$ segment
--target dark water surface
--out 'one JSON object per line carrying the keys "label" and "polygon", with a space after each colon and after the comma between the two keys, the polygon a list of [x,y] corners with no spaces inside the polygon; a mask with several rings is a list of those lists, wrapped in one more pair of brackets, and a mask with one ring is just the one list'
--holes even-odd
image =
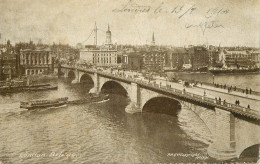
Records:
{"label": "dark water surface", "polygon": [[[181,109],[177,102],[166,99],[157,99],[145,105],[144,112],[140,114],[129,114],[125,112],[125,107],[129,103],[129,99],[123,94],[110,94],[110,100],[104,102],[83,104],[79,105],[68,105],[67,107],[55,108],[49,108],[30,111],[19,108],[19,101],[24,101],[34,99],[52,98],[68,96],[70,100],[75,99],[83,98],[88,92],[93,85],[87,84],[70,84],[70,81],[63,79],[50,81],[54,84],[57,84],[59,88],[55,91],[31,92],[4,95],[0,96],[0,160],[4,163],[73,163],[141,163],[208,162],[217,162],[207,155],[207,147],[212,141],[212,137],[208,129],[198,117],[198,116],[188,109]],[[237,161],[257,160],[255,156],[242,155],[242,158],[234,160]],[[116,89],[108,85],[104,90],[109,91]]]}

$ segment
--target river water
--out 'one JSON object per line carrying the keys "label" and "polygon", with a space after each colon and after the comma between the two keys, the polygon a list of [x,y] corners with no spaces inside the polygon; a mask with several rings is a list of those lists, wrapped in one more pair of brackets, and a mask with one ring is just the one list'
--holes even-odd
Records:
{"label": "river water", "polygon": [[211,83],[213,83],[213,79],[215,83],[216,83],[224,85],[225,84],[228,86],[235,86],[239,88],[251,88],[256,91],[260,92],[260,74],[239,74],[237,75],[221,74],[213,76],[214,75],[206,73],[201,74],[197,73],[189,74],[191,73],[180,73],[179,76],[180,79],[185,79],[199,81]]}
{"label": "river water", "polygon": [[[214,159],[210,158],[207,154],[207,148],[212,141],[212,137],[208,129],[198,117],[198,116],[188,109],[180,109],[178,103],[163,99],[158,99],[148,104],[144,107],[144,111],[151,111],[137,114],[129,114],[125,112],[125,108],[130,100],[123,94],[116,94],[115,89],[120,90],[120,87],[115,86],[111,90],[111,86],[107,86],[104,91],[112,91],[110,95],[110,100],[101,102],[76,105],[70,105],[58,108],[49,108],[30,111],[19,108],[19,101],[24,101],[34,99],[42,99],[68,96],[70,100],[84,97],[92,87],[93,85],[89,83],[73,84],[67,79],[57,79],[50,82],[58,85],[58,90],[37,92],[0,95],[0,163],[63,163],[150,163],[201,162],[218,162]],[[257,156],[252,154],[249,149],[248,152],[243,153],[239,159],[235,159],[232,161],[250,162],[256,162]]]}

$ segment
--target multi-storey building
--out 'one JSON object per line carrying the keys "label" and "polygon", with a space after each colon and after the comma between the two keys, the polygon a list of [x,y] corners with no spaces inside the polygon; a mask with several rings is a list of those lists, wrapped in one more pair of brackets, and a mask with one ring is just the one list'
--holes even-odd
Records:
{"label": "multi-storey building", "polygon": [[218,60],[219,58],[220,50],[218,49],[210,49],[208,50],[209,60],[209,65],[210,67],[214,67],[219,66]]}
{"label": "multi-storey building", "polygon": [[113,46],[111,39],[111,33],[110,28],[108,25],[108,30],[106,33],[106,41],[104,46],[92,48],[84,49],[80,51],[80,60],[90,65],[103,66],[114,66],[118,65],[118,54],[117,47]]}
{"label": "multi-storey building", "polygon": [[0,73],[2,77],[2,80],[11,79],[14,77],[16,77],[18,72],[17,69],[16,63],[17,61],[17,57],[15,53],[11,52],[12,53],[5,53],[1,54],[0,60],[1,64],[0,63],[1,69],[1,73]]}
{"label": "multi-storey building", "polygon": [[16,77],[20,74],[18,72],[19,66],[19,62],[18,64],[19,59],[17,55],[17,54],[14,49],[10,43],[10,41],[8,40],[6,45],[3,45],[0,51],[0,80],[4,80],[11,79],[14,77]]}
{"label": "multi-storey building", "polygon": [[117,50],[115,49],[88,49],[84,50],[81,50],[80,53],[80,59],[84,61],[88,64],[90,65],[103,66],[113,66],[117,65]]}
{"label": "multi-storey building", "polygon": [[143,57],[140,52],[126,52],[128,53],[123,53],[122,56],[122,66],[124,69],[133,70],[141,70],[143,66]]}
{"label": "multi-storey building", "polygon": [[26,49],[24,50],[20,50],[20,63],[22,71],[22,74],[29,75],[48,74],[54,71],[54,57],[50,49],[36,49],[34,50],[30,49]]}
{"label": "multi-storey building", "polygon": [[179,69],[183,68],[183,65],[186,64],[191,64],[191,55],[192,54],[188,53],[188,50],[184,48],[173,48],[175,49],[171,49],[167,51],[167,57],[169,62],[166,63],[168,67],[175,68],[175,69]]}
{"label": "multi-storey building", "polygon": [[251,60],[254,64],[256,66],[259,68],[260,66],[260,50],[256,50],[256,51],[251,52]]}
{"label": "multi-storey building", "polygon": [[196,46],[194,47],[193,47],[189,49],[189,53],[191,56],[191,60],[192,68],[195,70],[203,68],[208,67],[209,63],[209,56],[208,51],[205,47],[201,46]]}
{"label": "multi-storey building", "polygon": [[223,61],[225,67],[235,68],[244,67],[248,67],[252,64],[251,59],[251,54],[247,51],[233,51],[225,50],[225,52],[224,50],[222,54],[221,52],[221,57]]}
{"label": "multi-storey building", "polygon": [[147,51],[141,52],[141,53],[143,57],[143,68],[149,71],[159,72],[163,70],[164,67],[167,62],[166,56],[167,52],[165,51],[155,51],[151,50],[153,51]]}

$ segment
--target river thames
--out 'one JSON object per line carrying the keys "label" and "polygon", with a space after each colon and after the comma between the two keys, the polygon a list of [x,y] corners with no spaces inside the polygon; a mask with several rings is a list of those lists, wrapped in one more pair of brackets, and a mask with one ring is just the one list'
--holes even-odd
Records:
{"label": "river thames", "polygon": [[[111,93],[109,101],[76,105],[70,105],[58,108],[49,108],[29,111],[24,109],[19,109],[19,102],[35,99],[42,99],[62,97],[68,96],[70,100],[83,98],[93,86],[90,82],[78,84],[71,84],[70,80],[61,78],[56,80],[51,80],[50,83],[58,85],[58,90],[37,92],[30,92],[2,95],[0,97],[0,162],[7,163],[155,163],[194,162],[218,162],[214,159],[210,158],[207,154],[207,148],[212,141],[212,137],[208,129],[195,113],[187,109],[181,109],[177,103],[161,98],[144,106],[144,113],[130,114],[125,112],[125,108],[129,102],[129,100],[120,86],[112,85],[105,86],[103,91]],[[260,75],[241,75],[231,76],[221,75],[214,78],[216,82],[224,81],[228,84],[251,88],[260,92]],[[256,162],[258,155],[258,149],[247,149],[239,158],[231,161],[248,162]],[[206,75],[200,75],[207,80]],[[209,82],[211,77],[208,77]]]}

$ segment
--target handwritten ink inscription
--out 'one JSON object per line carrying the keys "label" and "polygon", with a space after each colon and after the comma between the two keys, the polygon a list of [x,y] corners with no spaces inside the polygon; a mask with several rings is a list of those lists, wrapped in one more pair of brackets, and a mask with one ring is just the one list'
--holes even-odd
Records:
{"label": "handwritten ink inscription", "polygon": [[[192,5],[187,5],[183,4],[174,6],[169,5],[163,2],[156,6],[148,5],[141,5],[136,2],[132,0],[129,0],[126,4],[121,7],[112,10],[112,12],[117,13],[131,13],[136,14],[151,13],[156,15],[161,14],[170,14],[176,16],[180,21],[184,17],[194,17],[194,13],[201,11],[201,10],[203,10],[196,6],[196,4]],[[187,29],[198,28],[202,32],[203,36],[207,30],[216,29],[220,29],[224,28],[224,26],[222,22],[218,20],[218,17],[227,15],[230,12],[229,9],[218,7],[212,7],[214,8],[209,8],[204,11],[202,11],[204,14],[204,21],[201,21],[196,23],[184,22],[184,27]]]}
{"label": "handwritten ink inscription", "polygon": [[112,12],[116,12],[121,13],[125,12],[128,13],[146,13],[150,12],[151,8],[151,6],[147,6],[139,5],[136,3],[135,3],[131,0],[129,2],[120,9],[116,9],[112,10]]}
{"label": "handwritten ink inscription", "polygon": [[206,30],[209,29],[219,28],[223,28],[225,27],[221,24],[217,24],[219,23],[216,21],[207,21],[203,22],[198,23],[200,24],[195,24],[197,25],[187,23],[185,26],[187,28],[200,28],[204,36]]}

